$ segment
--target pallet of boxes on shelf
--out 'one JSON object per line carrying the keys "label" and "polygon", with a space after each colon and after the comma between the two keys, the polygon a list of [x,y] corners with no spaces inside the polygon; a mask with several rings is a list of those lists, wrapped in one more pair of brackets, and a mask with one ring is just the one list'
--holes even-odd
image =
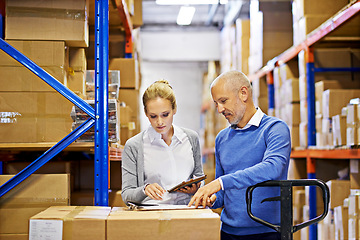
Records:
{"label": "pallet of boxes on shelf", "polygon": [[[88,0],[72,1],[43,1],[5,0],[5,6],[6,10],[4,39],[11,45],[60,82],[83,97],[84,91],[84,83],[83,72],[86,64],[70,60],[85,60],[84,53],[74,54],[73,48],[83,48],[88,46]],[[0,128],[1,142],[12,143],[24,143],[55,142],[59,141],[71,132],[71,125],[72,121],[70,115],[72,104],[66,99],[29,70],[2,51],[0,51],[0,87],[1,121]],[[74,68],[69,75],[69,70],[72,65]]]}
{"label": "pallet of boxes on shelf", "polygon": [[246,19],[237,19],[234,25],[227,25],[222,28],[221,33],[221,53],[222,51],[220,62],[221,72],[225,72],[229,70],[233,70],[235,69],[241,71],[248,76],[248,65],[249,49],[250,27],[250,20]]}
{"label": "pallet of boxes on shelf", "polygon": [[131,109],[130,114],[130,122],[127,124],[122,124],[121,126],[122,144],[125,144],[126,140],[131,137],[140,132],[140,114],[139,99],[140,101],[139,89],[141,81],[140,68],[138,59],[134,58],[112,58],[109,62],[109,70],[120,70],[120,86],[118,100]]}
{"label": "pallet of boxes on shelf", "polygon": [[300,146],[299,138],[299,125],[301,116],[300,111],[299,81],[298,65],[297,61],[290,61],[279,66],[275,67],[273,74],[274,86],[275,110],[275,116],[285,121],[289,127],[291,135],[291,142],[292,148],[296,148]]}
{"label": "pallet of boxes on shelf", "polygon": [[249,74],[253,74],[261,68],[266,65],[268,61],[272,59],[293,45],[292,18],[291,5],[290,1],[250,1],[250,27],[249,58],[248,62],[249,66]]}
{"label": "pallet of boxes on shelf", "polygon": [[[60,94],[29,70],[2,51],[0,51],[0,106],[1,111],[0,136],[0,142],[7,143],[23,143],[54,142],[58,141],[71,132],[71,119],[70,115],[72,104]],[[61,83],[66,82],[68,64],[67,55],[67,49],[64,41],[39,41],[17,40],[7,40],[8,43],[17,49],[50,74]]]}
{"label": "pallet of boxes on shelf", "polygon": [[[347,106],[350,100],[359,97],[360,81],[360,75],[355,72],[315,72],[315,106],[316,138],[316,144],[317,148],[332,148],[335,146],[345,146],[346,134],[341,139],[340,126],[346,124],[346,110],[342,112],[342,108]],[[351,48],[319,48],[314,50],[314,62],[315,68],[350,68],[359,67],[359,50]],[[300,129],[300,145],[306,147],[307,145],[307,93],[306,66],[305,55],[304,51],[301,51],[298,56],[299,70],[300,116],[301,116]],[[334,132],[336,138],[334,144]],[[335,119],[335,125],[332,124]]]}
{"label": "pallet of boxes on shelf", "polygon": [[[293,24],[293,30],[294,34],[293,37],[294,45],[297,45],[304,41],[309,33],[310,33],[339,11],[350,2],[347,0],[320,0],[316,1],[308,0],[292,0]],[[331,35],[334,36],[343,36],[355,34],[354,30],[359,27],[359,23],[351,20],[340,28],[335,30]]]}

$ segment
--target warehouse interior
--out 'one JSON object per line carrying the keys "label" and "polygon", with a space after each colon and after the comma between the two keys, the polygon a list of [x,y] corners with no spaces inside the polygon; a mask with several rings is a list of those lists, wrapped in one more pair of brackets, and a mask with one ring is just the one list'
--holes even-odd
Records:
{"label": "warehouse interior", "polygon": [[[251,80],[254,104],[266,114],[283,120],[288,126],[291,136],[291,151],[288,175],[289,180],[318,179],[326,183],[330,195],[328,211],[319,222],[292,233],[294,240],[360,239],[360,40],[360,0],[214,0],[210,1],[140,0],[0,0],[0,240],[41,239],[41,230],[54,239],[133,239],[194,239],[220,239],[221,215],[222,208],[178,211],[134,211],[122,200],[122,153],[127,140],[146,130],[150,124],[143,107],[142,96],[147,87],[157,80],[166,79],[176,93],[177,111],[173,121],[175,125],[192,129],[199,135],[203,170],[207,176],[205,184],[215,180],[215,140],[218,133],[230,125],[223,115],[218,113],[210,92],[210,84],[220,74],[230,70],[240,70]],[[323,192],[315,186],[293,186],[292,191],[292,226],[322,215],[324,208]],[[106,105],[107,114],[95,113],[102,106],[95,97],[99,92],[99,82],[106,79],[98,76],[99,72],[108,74]],[[187,25],[176,23],[181,8],[190,8],[194,11],[192,19]],[[105,140],[98,137],[98,118],[105,119],[108,129]],[[145,226],[137,232],[131,229],[140,225]],[[104,16],[101,10],[104,5],[109,7]],[[187,233],[178,234],[183,228],[190,229]],[[54,224],[48,230],[45,224]]]}

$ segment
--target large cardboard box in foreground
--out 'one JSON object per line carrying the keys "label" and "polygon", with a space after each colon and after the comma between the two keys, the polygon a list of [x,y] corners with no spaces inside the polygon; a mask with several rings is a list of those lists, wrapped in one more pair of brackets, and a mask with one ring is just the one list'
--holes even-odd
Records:
{"label": "large cardboard box in foreground", "polygon": [[53,0],[46,0],[48,1],[36,0],[31,1],[23,0],[6,0],[6,16],[5,20],[6,24],[5,35],[6,39],[42,40],[65,40],[68,46],[79,47],[88,47],[89,30],[88,23],[88,7],[89,0],[76,0],[78,1],[66,0],[61,1]]}
{"label": "large cardboard box in foreground", "polygon": [[[33,174],[0,198],[0,234],[28,234],[28,221],[30,217],[46,209],[51,206],[64,206],[69,205],[70,195],[69,178],[70,178],[69,174]],[[0,175],[0,185],[2,185],[15,175]]]}
{"label": "large cardboard box in foreground", "polygon": [[[119,235],[123,239],[152,240],[165,240],[169,239],[176,240],[190,239],[205,240],[216,240],[220,239],[220,216],[209,209],[174,210],[162,211],[125,211],[121,208],[114,208],[107,219],[107,240],[119,239]],[[134,226],[138,226],[138,230],[134,230]]]}
{"label": "large cardboard box in foreground", "polygon": [[42,239],[42,236],[46,235],[50,239],[59,239],[76,240],[80,239],[95,240],[106,240],[106,219],[110,212],[111,208],[109,207],[87,206],[67,206],[63,207],[59,206],[57,207],[51,207],[31,217],[29,221],[29,240],[35,240]]}

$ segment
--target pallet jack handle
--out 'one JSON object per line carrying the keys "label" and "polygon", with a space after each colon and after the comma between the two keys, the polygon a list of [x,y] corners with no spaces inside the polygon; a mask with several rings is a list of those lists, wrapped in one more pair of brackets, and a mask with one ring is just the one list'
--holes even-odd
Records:
{"label": "pallet jack handle", "polygon": [[[329,198],[329,189],[325,182],[321,180],[317,179],[300,179],[298,180],[272,180],[259,183],[253,186],[248,187],[246,191],[246,195],[247,211],[250,218],[257,222],[258,222],[275,230],[281,234],[281,240],[293,240],[293,233],[301,229],[310,225],[318,222],[325,218],[328,212]],[[322,191],[322,195],[324,206],[323,213],[320,215],[314,218],[299,224],[293,226],[292,193],[292,186],[318,186]],[[268,201],[280,201],[281,205],[281,225],[275,225],[257,217],[253,215],[251,211],[252,195],[253,190],[258,187],[280,187],[281,196],[267,199],[265,199],[261,202]]]}

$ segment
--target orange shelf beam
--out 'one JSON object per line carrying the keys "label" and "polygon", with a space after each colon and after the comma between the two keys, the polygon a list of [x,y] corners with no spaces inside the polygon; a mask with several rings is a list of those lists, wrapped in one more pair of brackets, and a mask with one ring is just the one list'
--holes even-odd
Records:
{"label": "orange shelf beam", "polygon": [[360,149],[345,149],[325,150],[321,150],[310,149],[306,150],[296,150],[292,151],[291,156],[291,158],[304,158],[323,159],[360,159]]}

